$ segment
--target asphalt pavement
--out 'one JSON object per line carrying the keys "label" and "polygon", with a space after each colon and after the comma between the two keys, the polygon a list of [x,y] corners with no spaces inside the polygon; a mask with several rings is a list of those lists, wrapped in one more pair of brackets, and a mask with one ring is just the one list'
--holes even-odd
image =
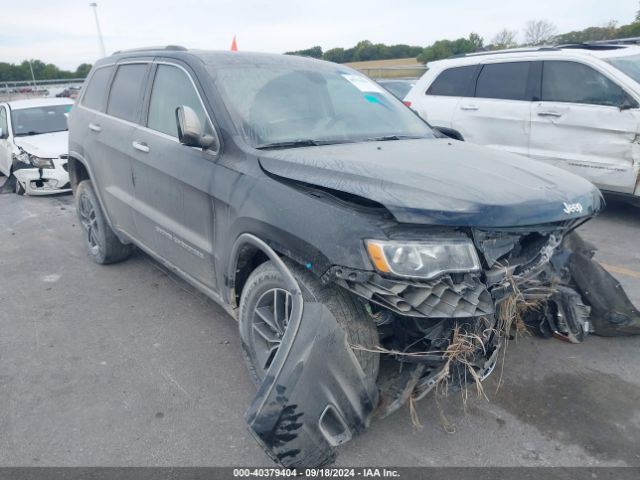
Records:
{"label": "asphalt pavement", "polygon": [[[98,266],[86,256],[71,196],[27,197],[0,194],[0,466],[234,466],[273,465],[248,432],[242,415],[256,392],[241,358],[237,323],[221,308],[139,251],[121,265]],[[407,407],[383,420],[375,421],[369,430],[341,448],[337,464],[357,466],[561,466],[640,465],[640,337],[616,338],[589,337],[580,346],[525,335],[509,343],[504,365],[484,383],[488,399],[471,397],[464,408],[459,393],[446,398],[428,397],[416,405],[421,428],[413,425]],[[599,246],[598,259],[621,281],[636,304],[640,304],[640,209],[613,203],[597,218],[579,229],[585,238]]]}

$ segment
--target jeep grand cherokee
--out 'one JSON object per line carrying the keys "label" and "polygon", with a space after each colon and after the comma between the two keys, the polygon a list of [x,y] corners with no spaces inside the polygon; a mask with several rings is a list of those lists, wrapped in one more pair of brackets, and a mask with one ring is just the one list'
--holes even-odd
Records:
{"label": "jeep grand cherokee", "polygon": [[120,52],[96,63],[70,116],[70,176],[89,254],[100,265],[124,260],[134,244],[220,303],[238,322],[246,363],[259,388],[245,416],[253,434],[275,461],[286,466],[317,466],[333,461],[335,448],[366,428],[374,416],[389,415],[409,399],[420,399],[439,384],[463,388],[467,381],[480,381],[490,374],[513,319],[513,297],[552,301],[551,284],[563,286],[558,304],[568,312],[554,317],[554,333],[578,336],[587,332],[589,310],[566,276],[553,269],[549,259],[563,251],[565,234],[602,208],[601,193],[585,179],[533,160],[442,138],[399,100],[366,77],[342,65],[291,56],[229,52],[189,51],[176,46],[162,49]]}

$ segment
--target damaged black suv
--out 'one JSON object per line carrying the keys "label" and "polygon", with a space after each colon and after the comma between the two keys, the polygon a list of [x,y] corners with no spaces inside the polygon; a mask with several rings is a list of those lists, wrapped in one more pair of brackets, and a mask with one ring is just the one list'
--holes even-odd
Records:
{"label": "damaged black suv", "polygon": [[247,365],[260,388],[245,416],[252,433],[275,461],[286,466],[317,466],[333,461],[335,448],[366,428],[373,417],[389,415],[410,399],[419,400],[438,385],[463,389],[466,382],[479,382],[490,374],[521,302],[544,306],[552,333],[576,340],[589,330],[587,299],[577,292],[565,259],[571,252],[564,239],[567,233],[602,209],[601,193],[585,179],[535,161],[443,138],[392,95],[360,73],[338,64],[291,56],[200,51],[169,47],[121,52],[96,63],[70,116],[69,173],[90,257],[102,265],[125,259],[134,244],[220,303],[238,322]]}

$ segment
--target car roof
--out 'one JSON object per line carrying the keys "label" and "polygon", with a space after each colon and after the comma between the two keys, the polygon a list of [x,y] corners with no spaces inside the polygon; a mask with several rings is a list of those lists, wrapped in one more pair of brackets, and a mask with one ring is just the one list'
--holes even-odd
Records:
{"label": "car roof", "polygon": [[69,99],[63,98],[38,98],[36,99],[30,99],[18,100],[6,102],[12,110],[18,110],[22,109],[46,106],[59,105],[73,105],[74,101]]}
{"label": "car roof", "polygon": [[[336,68],[335,63],[313,58],[294,55],[267,53],[230,51],[226,50],[206,50],[188,49],[177,46],[168,46],[166,47],[150,47],[116,52],[112,55],[96,61],[96,66],[113,63],[122,59],[127,59],[139,57],[160,57],[186,60],[197,60],[208,66],[225,65],[295,65],[300,66],[305,64],[311,68]],[[340,64],[341,68],[352,71],[350,67]]]}
{"label": "car roof", "polygon": [[542,56],[546,58],[584,58],[584,59],[621,57],[640,54],[640,46],[616,44],[594,45],[587,44],[583,45],[568,45],[518,48],[485,52],[480,52],[429,62],[429,67],[460,65],[472,65],[512,59],[526,59],[533,60],[537,57]]}

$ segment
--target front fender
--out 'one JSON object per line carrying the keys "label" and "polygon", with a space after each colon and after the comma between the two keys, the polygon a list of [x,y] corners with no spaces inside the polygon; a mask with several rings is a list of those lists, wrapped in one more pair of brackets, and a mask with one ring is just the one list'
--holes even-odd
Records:
{"label": "front fender", "polygon": [[251,432],[270,457],[279,464],[286,467],[316,467],[332,463],[336,456],[336,448],[367,428],[378,399],[378,394],[374,379],[366,377],[347,341],[346,332],[322,303],[305,303],[301,316],[295,318],[293,314],[280,347],[269,370],[245,416]]}

